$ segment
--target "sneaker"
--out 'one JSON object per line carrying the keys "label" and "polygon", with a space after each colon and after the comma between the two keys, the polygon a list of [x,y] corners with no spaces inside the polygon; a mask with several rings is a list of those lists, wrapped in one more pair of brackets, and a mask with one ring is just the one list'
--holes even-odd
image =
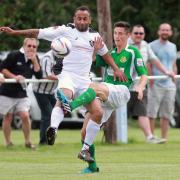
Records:
{"label": "sneaker", "polygon": [[63,91],[59,90],[57,90],[57,97],[58,99],[61,103],[63,110],[68,112],[72,112],[70,104],[70,102],[66,96],[64,95]]}
{"label": "sneaker", "polygon": [[146,142],[150,144],[161,144],[166,143],[167,140],[162,138],[154,137],[153,137],[149,139],[148,138]]}
{"label": "sneaker", "polygon": [[96,161],[91,157],[91,156],[88,150],[81,150],[78,155],[78,158],[85,161],[89,163],[92,163]]}
{"label": "sneaker", "polygon": [[36,149],[36,146],[34,144],[28,143],[24,145],[26,146],[24,147],[34,150]]}
{"label": "sneaker", "polygon": [[14,146],[15,145],[11,142],[7,144],[6,147],[9,148]]}
{"label": "sneaker", "polygon": [[89,167],[86,168],[81,171],[81,175],[82,174],[94,173],[99,172],[99,168],[97,167],[94,169],[92,169]]}
{"label": "sneaker", "polygon": [[57,132],[56,128],[50,127],[48,127],[47,131],[46,129],[46,134],[47,144],[49,145],[53,145],[55,142],[55,140]]}
{"label": "sneaker", "polygon": [[166,143],[167,141],[167,139],[163,138],[158,138],[160,142],[161,140],[161,143]]}

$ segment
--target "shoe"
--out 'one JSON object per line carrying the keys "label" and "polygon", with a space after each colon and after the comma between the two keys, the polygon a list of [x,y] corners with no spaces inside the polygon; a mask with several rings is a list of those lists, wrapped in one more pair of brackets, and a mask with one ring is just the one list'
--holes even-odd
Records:
{"label": "shoe", "polygon": [[88,167],[84,169],[81,171],[81,175],[82,174],[94,173],[99,172],[99,168],[97,167],[96,169],[92,169]]}
{"label": "shoe", "polygon": [[63,110],[68,112],[72,112],[70,104],[70,102],[66,96],[64,95],[63,91],[59,90],[57,90],[57,97],[58,99],[61,103]]}
{"label": "shoe", "polygon": [[42,146],[48,145],[47,144],[47,142],[39,142],[39,145]]}
{"label": "shoe", "polygon": [[11,142],[7,144],[6,147],[8,148],[13,146],[15,145]]}
{"label": "shoe", "polygon": [[94,158],[92,158],[88,150],[81,150],[78,155],[78,158],[85,161],[89,163],[91,163],[95,162]]}
{"label": "shoe", "polygon": [[159,141],[161,141],[161,143],[166,143],[167,141],[167,139],[163,138],[159,138]]}
{"label": "shoe", "polygon": [[149,139],[148,138],[146,142],[150,144],[161,144],[166,143],[167,140],[162,138],[154,137],[153,135],[153,137]]}
{"label": "shoe", "polygon": [[28,143],[24,145],[26,146],[24,147],[34,150],[36,149],[36,146],[34,144]]}
{"label": "shoe", "polygon": [[55,142],[55,140],[57,132],[56,128],[50,127],[49,126],[46,132],[46,137],[48,146],[49,145],[53,145]]}

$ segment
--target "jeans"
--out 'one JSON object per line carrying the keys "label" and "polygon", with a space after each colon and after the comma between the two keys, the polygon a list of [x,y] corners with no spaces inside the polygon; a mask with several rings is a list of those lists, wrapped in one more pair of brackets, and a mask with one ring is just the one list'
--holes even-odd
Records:
{"label": "jeans", "polygon": [[54,96],[54,95],[49,94],[45,94],[39,93],[34,92],[34,94],[36,98],[36,99],[41,111],[41,115],[40,130],[40,139],[39,144],[47,144],[46,137],[46,130],[50,125],[51,113],[54,106],[56,102],[56,100]]}

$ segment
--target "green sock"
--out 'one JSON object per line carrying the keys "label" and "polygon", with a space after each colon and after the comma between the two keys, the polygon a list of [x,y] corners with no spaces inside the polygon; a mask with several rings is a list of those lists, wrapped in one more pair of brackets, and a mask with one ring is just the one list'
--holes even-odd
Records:
{"label": "green sock", "polygon": [[[89,147],[89,151],[91,155],[91,157],[93,157],[95,161],[95,145],[93,144]],[[92,162],[94,163],[89,163],[89,168],[93,170],[95,170],[97,167],[96,161]]]}
{"label": "green sock", "polygon": [[96,96],[96,92],[91,88],[88,88],[87,90],[75,99],[72,101],[70,105],[71,105],[71,109],[73,110],[78,107],[84,105],[88,104],[94,100]]}
{"label": "green sock", "polygon": [[[93,144],[89,147],[89,151],[91,155],[91,157],[93,157],[95,161],[95,145]],[[97,167],[96,161],[92,162],[94,163],[87,163],[89,164],[89,168],[92,170],[95,170]],[[82,139],[81,141],[82,145],[84,142]]]}

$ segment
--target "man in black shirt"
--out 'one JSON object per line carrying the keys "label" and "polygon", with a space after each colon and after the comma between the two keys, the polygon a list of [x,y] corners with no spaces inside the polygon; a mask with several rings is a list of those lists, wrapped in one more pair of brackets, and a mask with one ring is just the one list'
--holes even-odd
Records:
{"label": "man in black shirt", "polygon": [[11,138],[11,124],[14,114],[17,114],[22,120],[22,127],[24,135],[25,141],[25,146],[28,148],[35,148],[30,139],[31,123],[29,115],[30,104],[29,100],[27,96],[25,83],[22,82],[26,78],[32,78],[32,75],[35,75],[36,78],[41,78],[42,74],[40,66],[38,61],[37,52],[38,43],[37,39],[33,38],[25,38],[24,41],[23,46],[20,50],[16,51],[10,53],[7,57],[2,63],[0,67],[0,70],[6,78],[12,78],[16,79],[17,83],[9,83],[11,84],[6,83],[2,84],[0,88],[0,102],[3,102],[0,107],[0,113],[4,115],[4,117],[2,125],[6,143],[7,147],[13,145]]}

